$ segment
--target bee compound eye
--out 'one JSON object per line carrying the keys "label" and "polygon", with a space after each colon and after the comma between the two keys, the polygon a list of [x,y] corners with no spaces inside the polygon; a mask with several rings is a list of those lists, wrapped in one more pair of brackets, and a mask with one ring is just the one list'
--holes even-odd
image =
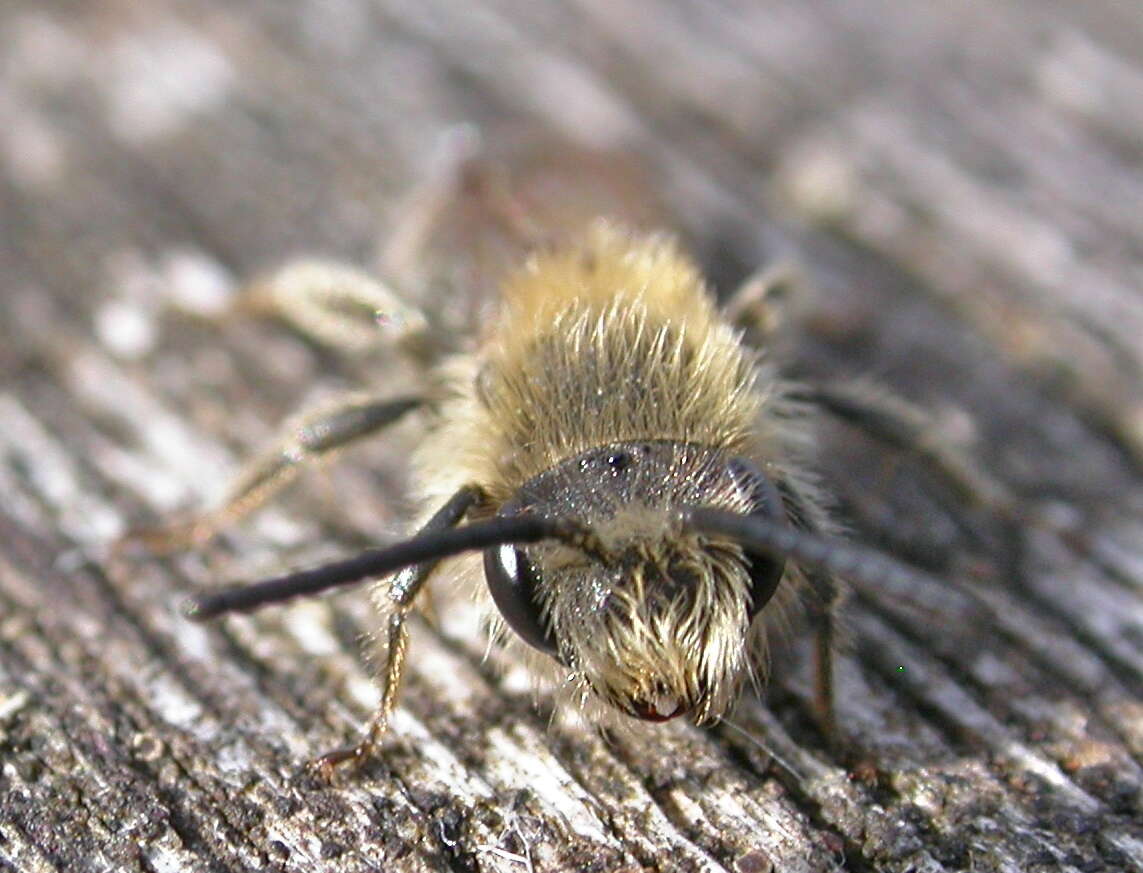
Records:
{"label": "bee compound eye", "polygon": [[510,544],[484,550],[484,570],[486,582],[492,597],[501,615],[510,628],[530,646],[553,657],[558,657],[558,651],[552,631],[544,623],[536,593],[538,581],[538,571],[522,549]]}
{"label": "bee compound eye", "polygon": [[749,563],[749,572],[751,579],[751,601],[748,613],[751,618],[755,617],[767,604],[775,594],[785,572],[785,560],[778,558],[750,558]]}
{"label": "bee compound eye", "polygon": [[[749,461],[736,457],[729,464],[730,474],[740,488],[748,495],[752,505],[751,515],[782,524],[789,522],[779,490],[771,479]],[[748,569],[751,579],[751,601],[748,615],[753,619],[775,595],[785,571],[785,559],[777,556],[757,557],[748,558]]]}

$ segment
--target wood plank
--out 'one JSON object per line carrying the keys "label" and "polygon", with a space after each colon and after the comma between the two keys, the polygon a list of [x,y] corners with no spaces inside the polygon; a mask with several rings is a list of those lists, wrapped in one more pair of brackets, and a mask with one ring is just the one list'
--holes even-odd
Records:
{"label": "wood plank", "polygon": [[[1138,289],[1143,257],[1143,11],[1107,0],[1074,3],[701,2],[341,2],[334,4],[14,1],[0,10],[0,375],[0,870],[1143,870],[1143,603],[1143,308]],[[1003,483],[1042,511],[1086,525],[1097,554],[1084,558],[1050,532],[967,508],[926,464],[831,423],[821,430],[821,471],[855,537],[935,572],[942,584],[856,588],[838,687],[848,752],[832,755],[811,722],[804,634],[797,637],[762,702],[747,698],[729,725],[706,731],[673,723],[627,737],[561,723],[483,638],[471,607],[440,599],[440,627],[416,621],[408,680],[382,757],[330,787],[304,773],[309,757],[354,738],[375,697],[361,639],[374,622],[363,592],[195,627],[177,611],[189,592],[343,554],[399,535],[410,516],[406,461],[424,422],[410,421],[313,476],[205,549],[114,565],[104,547],[123,527],[206,505],[292,411],[362,382],[399,389],[414,377],[388,355],[345,359],[268,319],[211,317],[238,283],[296,255],[320,255],[368,266],[456,125],[472,125],[518,169],[539,150],[538,177],[553,172],[555,211],[599,188],[625,193],[633,170],[582,169],[576,148],[618,149],[646,169],[660,220],[696,249],[722,293],[761,263],[796,263],[813,291],[802,333],[790,335],[790,369],[809,379],[871,378],[931,410],[948,438],[965,442]],[[463,222],[424,268],[456,277]]]}

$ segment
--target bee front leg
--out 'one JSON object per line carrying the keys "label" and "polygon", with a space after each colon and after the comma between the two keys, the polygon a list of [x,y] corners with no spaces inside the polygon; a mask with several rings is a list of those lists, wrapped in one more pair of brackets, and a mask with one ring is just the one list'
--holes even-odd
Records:
{"label": "bee front leg", "polygon": [[[396,702],[407,653],[408,631],[405,623],[409,611],[417,596],[441,562],[433,561],[410,567],[376,586],[374,597],[379,609],[386,615],[385,642],[382,652],[381,699],[360,741],[355,745],[333,750],[312,762],[311,768],[327,781],[331,780],[335,769],[341,764],[350,763],[358,767],[370,758],[388,727]],[[472,507],[483,499],[483,491],[474,485],[461,489],[442,506],[418,532],[418,536],[438,532],[457,526]]]}

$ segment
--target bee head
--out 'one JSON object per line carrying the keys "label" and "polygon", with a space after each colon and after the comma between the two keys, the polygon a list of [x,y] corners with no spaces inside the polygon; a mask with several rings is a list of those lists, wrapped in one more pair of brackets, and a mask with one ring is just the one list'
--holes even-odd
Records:
{"label": "bee head", "polygon": [[791,523],[777,487],[752,463],[700,446],[666,441],[617,444],[586,452],[532,479],[490,519],[453,526],[484,494],[471,486],[457,492],[418,536],[338,562],[200,595],[187,602],[186,615],[201,621],[408,570],[394,578],[386,593],[398,611],[407,609],[425,576],[419,571],[453,555],[483,550],[486,581],[505,623],[528,644],[566,666],[574,688],[638,719],[660,721],[687,713],[697,722],[715,720],[727,710],[751,665],[754,620],[777,591],[789,560],[812,582],[815,577],[848,577],[868,585],[940,585],[934,579],[885,555]]}
{"label": "bee head", "polygon": [[785,521],[778,490],[752,464],[701,446],[663,440],[612,444],[583,453],[530,480],[498,513],[505,518],[533,514],[551,518],[576,518],[594,530],[599,545],[595,552],[553,541],[533,545],[505,544],[485,551],[484,566],[489,589],[507,625],[528,644],[563,663],[586,693],[635,718],[659,722],[685,714],[700,722],[717,718],[730,706],[751,666],[751,622],[775,592],[785,567],[782,557],[748,555],[735,542],[690,529],[680,523],[679,507],[702,504],[733,513]]}

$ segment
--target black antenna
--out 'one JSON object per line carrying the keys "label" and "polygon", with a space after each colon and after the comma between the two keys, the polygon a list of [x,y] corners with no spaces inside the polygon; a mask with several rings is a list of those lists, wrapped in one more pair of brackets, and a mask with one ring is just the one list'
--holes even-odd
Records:
{"label": "black antenna", "polygon": [[350,559],[253,583],[228,588],[192,598],[184,611],[188,617],[199,622],[228,612],[247,611],[300,596],[314,594],[374,577],[384,576],[406,567],[463,553],[511,543],[533,543],[549,539],[559,540],[590,553],[599,551],[597,540],[591,529],[572,519],[554,519],[531,515],[494,518],[460,527],[431,532],[384,548],[368,550]]}
{"label": "black antenna", "polygon": [[823,571],[871,585],[889,582],[897,584],[933,581],[929,575],[876,551],[858,546],[847,541],[798,530],[771,519],[702,507],[691,507],[683,510],[683,525],[698,531],[728,537],[748,552],[766,556],[791,558],[809,568]]}

